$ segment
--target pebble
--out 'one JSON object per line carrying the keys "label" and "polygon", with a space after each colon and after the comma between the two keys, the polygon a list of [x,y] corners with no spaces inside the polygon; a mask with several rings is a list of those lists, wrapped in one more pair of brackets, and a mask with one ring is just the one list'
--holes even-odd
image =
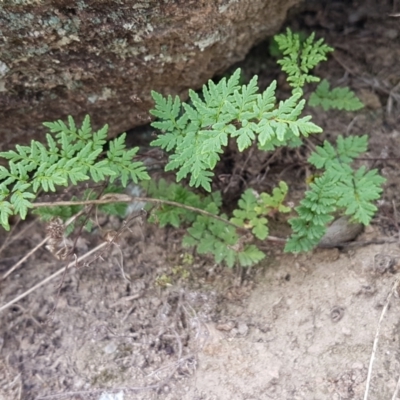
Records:
{"label": "pebble", "polygon": [[398,30],[394,29],[388,29],[384,31],[384,36],[389,39],[393,40],[397,38],[399,33]]}
{"label": "pebble", "polygon": [[353,240],[361,233],[363,229],[363,225],[359,223],[351,223],[348,217],[344,216],[334,221],[328,228],[325,234],[320,241],[319,244],[320,247],[336,247],[342,244]]}
{"label": "pebble", "polygon": [[113,342],[109,343],[106,347],[105,345],[104,351],[106,354],[110,354],[114,353],[117,349],[117,347],[116,343]]}
{"label": "pebble", "polygon": [[239,323],[238,327],[237,330],[238,328],[238,333],[243,336],[245,336],[248,332],[249,329],[247,324],[243,323]]}

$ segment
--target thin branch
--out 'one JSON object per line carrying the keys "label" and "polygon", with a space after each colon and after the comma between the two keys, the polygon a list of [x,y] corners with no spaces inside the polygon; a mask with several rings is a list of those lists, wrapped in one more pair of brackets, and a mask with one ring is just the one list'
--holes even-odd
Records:
{"label": "thin branch", "polygon": [[100,205],[112,203],[146,202],[154,204],[162,204],[169,205],[185,209],[189,211],[195,212],[217,219],[234,227],[238,229],[244,230],[245,228],[239,226],[230,222],[230,221],[211,213],[201,209],[187,205],[172,201],[152,198],[131,196],[127,195],[114,194],[112,195],[107,195],[102,198],[98,200],[72,201],[64,201],[33,203],[32,206],[34,208],[60,206],[89,205]]}
{"label": "thin branch", "polygon": [[94,253],[98,251],[109,244],[108,242],[104,242],[99,245],[82,256],[75,261],[71,262],[67,267],[63,267],[31,288],[26,291],[20,295],[11,300],[11,301],[0,307],[0,312],[6,309],[18,301],[22,299],[42,286],[55,278],[66,270],[76,265],[77,262],[80,262],[87,258]]}
{"label": "thin branch", "polygon": [[33,254],[46,243],[49,239],[49,237],[47,237],[44,239],[31,250],[21,259],[8,270],[0,279],[0,281],[5,279],[23,263]]}
{"label": "thin branch", "polygon": [[[49,237],[47,237],[44,239],[30,251],[20,260],[9,269],[0,279],[0,281],[4,280],[24,262],[46,243],[49,239]],[[71,217],[68,221],[65,222],[64,227],[65,228],[68,226],[80,216],[83,212],[84,211],[80,211],[80,212]],[[16,236],[20,236],[19,232]],[[22,232],[25,232],[25,229],[23,229]],[[29,228],[31,225],[33,224],[29,224]]]}
{"label": "thin branch", "polygon": [[395,391],[392,397],[392,400],[396,400],[397,399],[397,395],[399,391],[400,387],[400,375],[396,385]]}
{"label": "thin branch", "polygon": [[21,236],[36,222],[35,220],[24,226],[24,228],[19,232],[12,236],[13,230],[14,232],[21,221],[19,217],[17,221],[12,227],[11,230],[7,236],[6,240],[4,242],[0,248],[0,254],[2,253],[4,249]]}
{"label": "thin branch", "polygon": [[367,379],[364,397],[364,400],[368,400],[369,390],[372,374],[372,369],[378,345],[380,332],[381,327],[384,316],[386,313],[390,303],[391,298],[396,290],[400,282],[400,278],[397,278],[388,296],[387,297],[385,305],[382,311],[379,319],[378,326],[375,336],[373,347],[368,370]]}
{"label": "thin branch", "polygon": [[[108,194],[97,200],[73,201],[40,202],[31,204],[33,208],[57,206],[91,205],[100,205],[112,203],[146,202],[154,204],[161,204],[169,205],[181,208],[210,217],[223,222],[239,230],[248,233],[252,233],[247,229],[235,224],[219,216],[198,208],[172,201],[152,198],[131,196],[124,194]],[[286,240],[278,237],[269,236],[264,240],[279,242],[286,242]]]}

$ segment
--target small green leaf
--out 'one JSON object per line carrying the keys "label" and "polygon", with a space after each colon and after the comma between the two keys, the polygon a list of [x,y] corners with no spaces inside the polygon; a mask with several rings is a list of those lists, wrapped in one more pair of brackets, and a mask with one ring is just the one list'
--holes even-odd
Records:
{"label": "small green leaf", "polygon": [[8,231],[10,230],[9,219],[9,217],[13,215],[14,213],[12,205],[7,201],[0,201],[0,222],[4,229]]}
{"label": "small green leaf", "polygon": [[253,245],[249,245],[251,246],[246,246],[246,247],[243,252],[238,252],[239,264],[243,267],[249,267],[254,265],[261,261],[261,260],[265,258],[265,254],[261,251],[255,246]]}
{"label": "small green leaf", "polygon": [[309,105],[315,107],[320,106],[326,111],[330,109],[335,109],[351,111],[355,111],[360,109],[364,107],[364,105],[355,95],[348,87],[341,88],[337,88],[330,90],[330,83],[326,80],[322,80],[315,90],[311,95],[309,99]]}

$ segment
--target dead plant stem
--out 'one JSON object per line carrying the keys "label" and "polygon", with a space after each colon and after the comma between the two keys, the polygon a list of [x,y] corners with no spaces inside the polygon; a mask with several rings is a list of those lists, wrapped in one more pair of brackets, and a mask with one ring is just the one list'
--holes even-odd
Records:
{"label": "dead plant stem", "polygon": [[70,263],[65,267],[60,268],[60,269],[37,284],[20,295],[16,297],[7,303],[0,307],[0,312],[3,311],[20,300],[24,298],[28,295],[55,278],[61,274],[66,270],[76,265],[77,262],[80,262],[87,258],[94,253],[98,251],[109,244],[108,242],[104,242],[99,245],[85,254],[78,258],[77,260]]}
{"label": "dead plant stem", "polygon": [[[0,279],[0,281],[4,280],[24,262],[31,256],[46,243],[49,239],[49,237],[47,237],[44,239],[30,251],[20,260],[9,269]],[[80,212],[70,218],[69,220],[65,222],[64,227],[67,227],[83,213],[83,211],[80,211]],[[22,233],[20,232],[15,236],[18,236]],[[25,229],[23,229],[23,232],[25,232]],[[29,224],[30,228],[31,224]]]}
{"label": "dead plant stem", "polygon": [[0,281],[5,279],[23,263],[33,254],[46,243],[49,239],[49,237],[47,237],[44,239],[31,250],[21,259],[15,264],[1,277]]}
{"label": "dead plant stem", "polygon": [[378,326],[375,337],[371,356],[368,370],[364,400],[368,400],[369,390],[372,374],[372,369],[377,349],[379,340],[380,331],[383,319],[386,313],[390,303],[391,298],[396,290],[400,282],[400,278],[397,278],[389,294],[388,294],[384,308],[383,308],[379,319]]}
{"label": "dead plant stem", "polygon": [[176,202],[167,200],[158,199],[143,197],[132,197],[128,195],[115,195],[115,196],[104,198],[97,200],[71,201],[64,201],[48,202],[36,203],[32,204],[32,207],[35,208],[57,206],[91,205],[100,205],[112,203],[121,203],[142,202],[146,202],[154,204],[162,204],[169,205],[181,208],[208,216],[217,219],[234,227],[238,229],[244,230],[244,228],[230,222],[230,221],[211,213],[201,209]]}
{"label": "dead plant stem", "polygon": [[[44,202],[31,204],[33,208],[57,206],[89,205],[100,205],[114,203],[148,202],[154,204],[162,204],[169,205],[181,208],[213,218],[234,227],[239,230],[248,233],[252,233],[247,229],[235,224],[219,216],[198,208],[172,201],[152,198],[131,196],[123,194],[124,195],[107,196],[97,200],[71,201]],[[271,236],[269,236],[264,240],[268,241],[285,242],[287,240]]]}

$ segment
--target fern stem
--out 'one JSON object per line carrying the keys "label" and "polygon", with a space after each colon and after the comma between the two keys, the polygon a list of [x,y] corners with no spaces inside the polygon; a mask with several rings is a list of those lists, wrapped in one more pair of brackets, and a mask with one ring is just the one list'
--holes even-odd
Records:
{"label": "fern stem", "polygon": [[110,194],[103,198],[96,200],[70,201],[42,202],[32,203],[32,208],[59,206],[89,205],[100,205],[114,203],[148,202],[154,204],[162,204],[169,205],[181,208],[201,214],[223,222],[234,227],[239,230],[250,232],[245,228],[237,225],[224,218],[201,209],[173,201],[158,199],[143,197],[133,197],[123,194]]}

